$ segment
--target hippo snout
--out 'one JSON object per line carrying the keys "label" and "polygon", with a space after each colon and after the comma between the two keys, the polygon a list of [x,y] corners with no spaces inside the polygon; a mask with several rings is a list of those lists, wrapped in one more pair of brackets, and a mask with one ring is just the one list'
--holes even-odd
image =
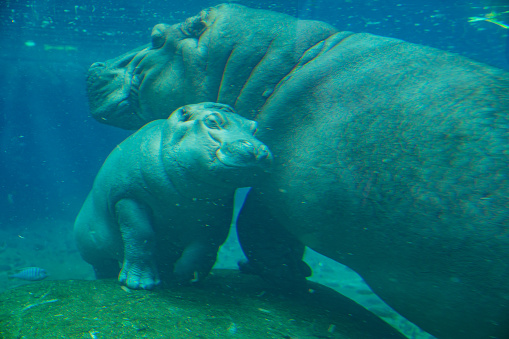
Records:
{"label": "hippo snout", "polygon": [[219,160],[225,165],[235,167],[258,166],[266,167],[270,166],[272,159],[272,155],[268,147],[264,144],[256,140],[253,141],[245,139],[243,140],[237,140],[232,142],[224,143],[218,151],[217,154]]}
{"label": "hippo snout", "polygon": [[257,162],[269,162],[269,164],[272,160],[272,155],[269,149],[266,145],[262,144],[257,150],[256,157]]}

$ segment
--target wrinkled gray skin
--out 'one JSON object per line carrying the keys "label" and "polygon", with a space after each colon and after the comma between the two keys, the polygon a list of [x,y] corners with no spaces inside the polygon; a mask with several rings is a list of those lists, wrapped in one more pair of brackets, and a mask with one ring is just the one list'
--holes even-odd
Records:
{"label": "wrinkled gray skin", "polygon": [[[238,225],[240,234],[246,231],[255,232],[254,239],[266,239],[263,245],[282,237],[269,235],[279,227],[305,245],[356,270],[380,297],[405,317],[439,338],[505,338],[509,327],[509,76],[501,70],[449,53],[399,40],[361,33],[341,32],[322,22],[297,20],[286,15],[234,5],[221,5],[204,11],[180,24],[154,26],[151,45],[90,68],[88,83],[92,113],[99,121],[124,128],[136,128],[181,105],[204,101],[214,101],[232,105],[240,115],[259,121],[258,136],[275,155],[272,175],[250,194]],[[270,255],[258,256],[263,251],[254,241],[248,244],[250,260],[271,261]]]}
{"label": "wrinkled gray skin", "polygon": [[[273,157],[267,147],[253,136],[256,129],[256,123],[236,115],[229,106],[211,103],[184,106],[177,110],[166,120],[159,120],[149,123],[123,142],[112,151],[96,177],[93,187],[75,222],[75,235],[81,255],[89,263],[93,265],[98,277],[118,276],[120,282],[133,289],[151,289],[160,282],[160,274],[164,281],[182,283],[199,281],[208,274],[215,261],[218,248],[226,239],[231,221],[233,203],[232,199],[235,188],[255,183],[269,167]],[[122,262],[122,270],[118,273],[118,262]]]}

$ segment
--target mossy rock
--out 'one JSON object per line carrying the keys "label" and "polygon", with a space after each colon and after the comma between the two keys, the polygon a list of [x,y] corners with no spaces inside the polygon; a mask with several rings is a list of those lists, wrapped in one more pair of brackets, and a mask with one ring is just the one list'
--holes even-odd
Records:
{"label": "mossy rock", "polygon": [[309,293],[288,295],[267,285],[257,277],[243,274],[233,270],[215,270],[201,285],[149,291],[128,290],[112,280],[80,281],[46,281],[23,286],[0,294],[0,338],[216,338],[359,338],[381,339],[386,338],[404,338],[401,334],[374,315],[349,299],[322,285],[311,283]]}

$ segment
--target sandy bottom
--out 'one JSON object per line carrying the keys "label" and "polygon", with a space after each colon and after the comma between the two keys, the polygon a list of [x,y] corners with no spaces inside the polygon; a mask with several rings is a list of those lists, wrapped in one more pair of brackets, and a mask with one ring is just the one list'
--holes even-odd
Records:
{"label": "sandy bottom", "polygon": [[[46,279],[59,280],[93,280],[94,276],[91,266],[82,260],[76,248],[72,234],[73,220],[46,220],[33,223],[27,226],[0,230],[0,292],[26,284],[37,283],[7,278],[17,269],[34,266],[46,269],[51,276]],[[308,249],[305,256],[305,261],[313,268],[313,275],[310,279],[334,289],[368,309],[405,334],[408,338],[425,339],[433,338],[397,314],[372,292],[358,275],[352,270],[313,251]],[[216,268],[225,268],[236,269],[238,261],[244,257],[238,243],[234,226],[229,237],[219,252]]]}

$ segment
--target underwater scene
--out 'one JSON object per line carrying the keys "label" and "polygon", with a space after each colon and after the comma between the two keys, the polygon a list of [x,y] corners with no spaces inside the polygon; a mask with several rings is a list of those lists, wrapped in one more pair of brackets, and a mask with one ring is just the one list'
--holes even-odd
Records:
{"label": "underwater scene", "polygon": [[509,0],[344,0],[120,1],[3,0],[0,4],[0,251],[0,338],[324,338],[509,339],[509,29]]}

